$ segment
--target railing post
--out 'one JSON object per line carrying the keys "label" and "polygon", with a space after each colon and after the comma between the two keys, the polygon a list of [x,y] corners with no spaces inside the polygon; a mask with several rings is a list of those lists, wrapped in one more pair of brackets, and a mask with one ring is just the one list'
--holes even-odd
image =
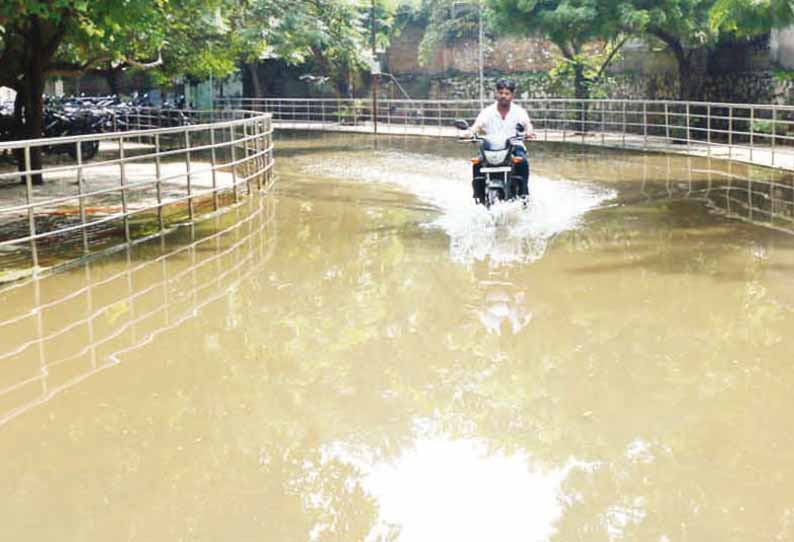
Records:
{"label": "railing post", "polygon": [[732,159],[733,135],[733,106],[729,106],[729,128],[728,132],[729,144],[728,152],[729,156],[729,159]]}
{"label": "railing post", "polygon": [[566,127],[567,120],[568,106],[567,108],[568,102],[564,100],[561,104],[562,114],[562,120],[561,124],[562,136],[562,141],[565,142],[567,141],[567,125]]}
{"label": "railing post", "polygon": [[688,148],[690,145],[690,105],[687,101],[686,106],[686,112],[685,116],[686,120],[686,142]]}
{"label": "railing post", "polygon": [[253,123],[252,126],[254,133],[254,150],[255,154],[254,163],[257,187],[258,191],[262,189],[262,181],[261,177],[263,168],[262,169],[261,140],[261,136],[260,123],[258,119],[252,118]]}
{"label": "railing post", "polygon": [[[25,178],[26,182],[26,202],[28,206],[28,221],[33,267],[33,273],[35,277],[38,272],[38,267],[39,263],[37,249],[36,236],[35,211],[33,205],[33,193],[31,157],[30,143],[26,143],[24,150],[24,154],[26,174]],[[39,173],[43,176],[43,172]]]}
{"label": "railing post", "polygon": [[775,149],[777,138],[777,107],[772,106],[772,167],[775,167]]}
{"label": "railing post", "polygon": [[544,141],[548,141],[548,128],[550,117],[550,111],[549,102],[545,102],[545,112],[543,121],[544,123]]}
{"label": "railing post", "polygon": [[607,101],[602,101],[601,104],[601,143],[603,147],[605,144],[606,120],[606,107],[608,103]]}
{"label": "railing post", "polygon": [[439,132],[439,135],[441,135],[442,122],[441,118],[442,118],[441,104],[442,106],[441,101],[437,102],[437,116]]}
{"label": "railing post", "polygon": [[664,104],[665,118],[665,129],[666,139],[669,140],[670,138],[670,132],[669,111],[669,105],[666,101]]}
{"label": "railing post", "polygon": [[626,140],[627,118],[627,104],[625,100],[622,103],[622,147],[625,148],[626,146]]}
{"label": "railing post", "polygon": [[162,180],[161,167],[161,159],[160,155],[161,149],[160,138],[160,134],[155,134],[155,163],[156,185],[156,190],[158,222],[159,229],[162,234],[165,228],[164,222],[161,178]]}
{"label": "railing post", "polygon": [[643,102],[643,148],[647,151],[648,141],[648,123],[647,106],[647,102]]}
{"label": "railing post", "polygon": [[129,243],[131,239],[130,232],[129,223],[126,181],[126,177],[124,141],[124,137],[123,136],[119,138],[120,174],[120,184],[123,218],[125,240]]}
{"label": "railing post", "polygon": [[191,147],[189,131],[186,127],[184,134],[185,142],[185,156],[187,193],[188,199],[188,218],[191,223],[194,217],[192,191],[191,159],[191,153],[190,151]]}
{"label": "railing post", "polygon": [[755,110],[751,105],[750,110],[750,161],[754,160],[753,159],[754,141],[754,126]]}
{"label": "railing post", "polygon": [[236,168],[235,138],[234,130],[234,126],[232,123],[229,128],[230,134],[230,142],[231,164],[231,169],[233,184],[233,195],[234,201],[236,204],[239,200],[237,181]]}
{"label": "railing post", "polygon": [[245,165],[244,170],[246,178],[247,193],[249,197],[252,192],[251,185],[251,168],[250,157],[248,125],[245,120],[242,125],[243,129],[243,144]]}
{"label": "railing post", "polygon": [[78,197],[79,209],[81,224],[81,230],[83,245],[83,250],[86,255],[89,251],[86,225],[86,215],[84,198],[83,193],[84,193],[82,159],[82,147],[81,142],[77,142],[76,145],[77,169],[77,175]]}
{"label": "railing post", "polygon": [[711,147],[712,143],[711,130],[711,104],[707,104],[707,156],[710,157],[711,155]]}
{"label": "railing post", "polygon": [[215,130],[214,125],[210,127],[210,135],[211,157],[211,178],[212,186],[213,210],[216,211],[219,209],[219,205],[217,183],[217,164],[216,149]]}

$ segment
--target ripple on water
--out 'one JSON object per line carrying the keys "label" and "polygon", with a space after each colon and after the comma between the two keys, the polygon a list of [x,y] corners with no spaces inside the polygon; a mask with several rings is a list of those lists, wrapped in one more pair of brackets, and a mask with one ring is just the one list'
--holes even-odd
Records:
{"label": "ripple on water", "polygon": [[363,181],[382,182],[400,186],[440,211],[440,216],[429,222],[426,227],[440,228],[450,237],[450,256],[453,261],[464,263],[487,261],[494,266],[535,261],[543,256],[550,241],[556,234],[576,228],[585,214],[616,195],[614,191],[599,186],[533,175],[530,183],[531,201],[525,209],[519,202],[508,202],[486,209],[473,203],[471,195],[469,162],[456,158],[445,158],[427,154],[390,151],[378,151],[371,153],[346,155],[342,162],[314,162],[301,164],[305,170],[325,176],[337,176],[343,170],[345,177]]}

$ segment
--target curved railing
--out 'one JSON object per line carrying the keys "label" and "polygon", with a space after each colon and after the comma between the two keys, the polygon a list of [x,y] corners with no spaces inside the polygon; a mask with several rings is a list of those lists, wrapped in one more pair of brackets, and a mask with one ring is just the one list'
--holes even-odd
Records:
{"label": "curved railing", "polygon": [[[545,99],[541,100],[517,100],[530,111],[539,140],[565,142],[650,151],[682,153],[708,158],[698,167],[707,178],[695,188],[691,184],[692,172],[665,172],[668,181],[679,173],[689,193],[699,194],[706,204],[732,217],[794,233],[794,181],[782,170],[794,170],[794,106],[662,101]],[[219,99],[222,105],[272,113],[275,127],[365,132],[375,131],[371,100],[303,99]],[[472,121],[481,108],[478,100],[379,100],[377,110],[378,132],[388,134],[412,134],[455,137],[460,133],[450,125],[454,119],[461,118]],[[711,167],[711,158],[730,160],[725,167]],[[772,166],[778,169],[752,168],[748,164]]]}
{"label": "curved railing", "polygon": [[[0,272],[0,281],[52,266],[157,234],[238,201],[241,193],[269,187],[273,180],[273,152],[271,114],[239,110],[209,111],[187,111],[138,109],[125,113],[118,124],[127,130],[109,133],[0,143]],[[43,166],[33,167],[33,149],[42,149]]]}
{"label": "curved railing", "polygon": [[[749,104],[647,100],[598,99],[587,100],[565,99],[517,99],[518,103],[528,110],[540,139],[544,140],[704,155],[794,170],[794,107],[769,104]],[[367,99],[285,99],[219,98],[217,103],[223,106],[270,112],[278,126],[302,128],[342,130],[445,136],[454,136],[458,133],[451,126],[453,119],[461,118],[472,121],[481,108],[479,100],[424,100],[386,99],[378,100],[376,116],[372,114],[373,102]]]}

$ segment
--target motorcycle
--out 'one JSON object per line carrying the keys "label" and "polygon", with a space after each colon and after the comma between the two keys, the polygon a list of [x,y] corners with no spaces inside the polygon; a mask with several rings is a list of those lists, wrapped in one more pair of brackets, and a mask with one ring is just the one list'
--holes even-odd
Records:
{"label": "motorcycle", "polygon": [[[89,113],[82,114],[71,112],[65,112],[54,110],[46,110],[45,114],[44,137],[61,137],[93,134],[100,132],[101,119],[96,119]],[[47,145],[43,147],[44,152],[50,154],[67,154],[73,159],[77,159],[77,149],[74,143],[62,144]],[[99,140],[88,140],[80,143],[81,158],[85,160],[93,158],[99,152]]]}
{"label": "motorcycle", "polygon": [[[472,138],[461,139],[462,142],[479,142],[478,157],[471,160],[475,165],[479,164],[481,177],[485,183],[485,195],[484,204],[487,208],[500,201],[507,201],[517,199],[520,193],[521,177],[517,171],[517,166],[522,159],[514,155],[515,147],[521,145],[524,138],[524,127],[520,124],[516,125],[516,135],[505,140],[500,138],[484,137],[474,134]],[[459,119],[454,121],[454,126],[461,130],[469,130],[468,123],[464,120]]]}

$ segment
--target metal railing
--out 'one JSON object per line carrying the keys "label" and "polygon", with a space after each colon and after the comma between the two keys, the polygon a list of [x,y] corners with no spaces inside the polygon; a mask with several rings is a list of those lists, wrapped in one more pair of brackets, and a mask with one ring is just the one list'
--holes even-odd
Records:
{"label": "metal railing", "polygon": [[238,214],[227,228],[219,217],[210,234],[199,238],[194,228],[185,229],[192,236],[191,241],[171,249],[157,239],[135,246],[125,245],[126,257],[119,271],[108,273],[105,265],[88,262],[73,276],[81,285],[68,291],[48,288],[47,278],[29,280],[5,293],[10,315],[0,320],[0,337],[6,339],[0,355],[0,425],[31,409],[103,370],[122,362],[124,354],[139,348],[157,336],[196,316],[201,308],[226,295],[271,257],[275,248],[275,233],[272,226],[274,203],[270,198],[249,198],[246,205],[234,207]]}
{"label": "metal railing", "polygon": [[[779,168],[794,169],[794,106],[646,100],[595,99],[589,100],[560,99],[533,99],[516,101],[528,110],[540,140],[599,145],[622,148],[637,148],[650,151],[681,152],[734,160]],[[452,126],[453,120],[461,118],[472,122],[480,109],[478,100],[421,100],[383,99],[378,101],[377,118],[373,118],[371,99],[287,99],[217,98],[217,105],[270,112],[277,126],[302,128],[448,136],[454,136],[458,133]]]}
{"label": "metal railing", "polygon": [[[748,168],[745,163],[794,170],[794,106],[662,101],[541,99],[517,101],[529,111],[539,140],[596,145],[608,147],[679,153],[704,157],[708,160],[703,175],[707,177],[696,190],[708,205],[728,216],[790,232],[794,231],[794,185],[778,173]],[[220,105],[269,112],[273,117],[275,127],[370,132],[375,129],[371,113],[371,99],[217,99]],[[450,137],[457,137],[460,133],[451,126],[454,119],[463,118],[471,123],[480,110],[478,100],[397,100],[383,99],[378,104],[378,131],[387,134],[413,134]],[[688,190],[693,190],[691,183],[693,171],[666,171],[669,180],[678,175],[688,180]],[[727,172],[723,168],[711,167],[710,159],[728,159]]]}
{"label": "metal railing", "polygon": [[[265,113],[237,110],[211,111],[189,111],[139,109],[128,112],[114,124],[125,130],[109,133],[0,143],[0,189],[4,192],[0,209],[0,269],[39,269],[162,232],[175,225],[192,221],[200,214],[219,210],[223,206],[239,201],[241,193],[269,187],[273,180],[273,149],[271,116]],[[43,150],[43,164],[39,169],[32,166],[32,149]]]}

